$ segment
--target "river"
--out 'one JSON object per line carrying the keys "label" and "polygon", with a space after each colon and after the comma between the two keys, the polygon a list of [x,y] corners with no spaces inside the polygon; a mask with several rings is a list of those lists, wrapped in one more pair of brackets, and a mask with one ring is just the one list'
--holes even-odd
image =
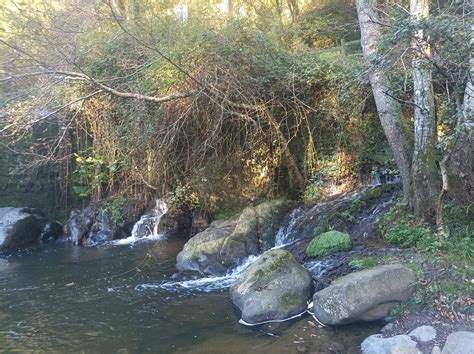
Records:
{"label": "river", "polygon": [[232,279],[227,278],[216,282],[187,282],[187,289],[171,277],[175,272],[175,257],[183,245],[182,241],[156,240],[122,245],[108,244],[97,247],[77,247],[65,242],[17,252],[13,254],[0,256],[0,351],[27,350],[98,353],[248,353],[289,353],[301,351],[336,353],[358,352],[358,346],[365,336],[375,333],[382,325],[375,324],[348,326],[338,329],[317,327],[309,316],[282,324],[253,327],[239,325],[239,312],[231,305],[227,288]]}

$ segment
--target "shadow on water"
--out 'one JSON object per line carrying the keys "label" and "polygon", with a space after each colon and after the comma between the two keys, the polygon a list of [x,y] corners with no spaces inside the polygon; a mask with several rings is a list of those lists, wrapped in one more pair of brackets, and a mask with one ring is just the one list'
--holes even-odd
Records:
{"label": "shadow on water", "polygon": [[339,329],[319,328],[308,323],[312,320],[309,316],[290,322],[249,328],[238,325],[239,315],[230,302],[227,288],[206,292],[190,289],[166,289],[162,287],[140,288],[139,284],[163,284],[169,282],[175,270],[175,257],[182,247],[183,241],[160,240],[151,242],[138,242],[132,245],[106,245],[99,247],[78,248],[65,243],[20,252],[7,256],[0,256],[0,350],[78,351],[108,353],[139,353],[143,352],[164,353],[243,353],[247,352],[270,353],[290,353],[300,351],[345,353],[358,351],[358,346],[364,337],[375,332],[380,328],[380,324],[349,327]]}

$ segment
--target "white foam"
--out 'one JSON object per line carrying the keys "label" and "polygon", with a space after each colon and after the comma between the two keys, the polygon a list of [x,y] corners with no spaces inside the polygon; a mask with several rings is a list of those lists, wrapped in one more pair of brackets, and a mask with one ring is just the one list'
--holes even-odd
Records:
{"label": "white foam", "polygon": [[232,286],[238,275],[257,259],[257,256],[251,255],[244,260],[240,265],[228,271],[225,275],[221,276],[203,277],[203,278],[180,281],[170,281],[159,284],[141,284],[136,286],[134,290],[161,289],[171,291],[190,290],[202,292],[211,292],[226,289]]}
{"label": "white foam", "polygon": [[162,240],[166,238],[165,235],[161,234],[156,234],[158,235],[153,235],[142,237],[130,236],[126,238],[112,241],[111,240],[110,244],[117,245],[128,245],[133,244],[136,242],[144,242],[149,241]]}

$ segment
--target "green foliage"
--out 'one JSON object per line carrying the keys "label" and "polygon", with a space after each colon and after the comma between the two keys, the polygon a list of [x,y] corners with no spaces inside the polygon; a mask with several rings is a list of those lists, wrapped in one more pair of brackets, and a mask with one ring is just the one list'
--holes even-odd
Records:
{"label": "green foliage", "polygon": [[98,154],[90,154],[87,156],[80,156],[79,154],[75,153],[76,170],[74,172],[76,182],[73,186],[74,191],[81,197],[87,197],[93,193],[96,190],[101,188],[109,182],[110,182],[113,177],[121,171],[126,171],[128,168],[124,160],[120,159],[109,161],[106,156]]}
{"label": "green foliage", "polygon": [[460,259],[471,261],[474,259],[474,245],[473,238],[474,232],[473,211],[468,207],[451,204],[447,204],[444,209],[446,225],[450,232],[449,238],[436,234],[433,226],[417,221],[404,205],[398,204],[385,214],[380,223],[379,227],[384,237],[389,243],[403,247],[413,247],[435,253],[443,253],[458,260]]}
{"label": "green foliage", "polygon": [[191,210],[195,210],[199,209],[200,203],[198,195],[188,186],[179,185],[175,188],[173,192],[170,193],[170,200],[173,205],[179,208],[188,208]]}
{"label": "green foliage", "polygon": [[377,263],[378,263],[376,258],[372,256],[368,256],[366,257],[358,257],[354,258],[349,262],[349,266],[358,270],[363,270],[371,268],[377,265]]}
{"label": "green foliage", "polygon": [[124,220],[123,217],[124,208],[127,202],[127,199],[123,197],[117,197],[108,202],[104,203],[104,208],[111,216],[111,217],[115,224],[119,225],[123,223]]}
{"label": "green foliage", "polygon": [[414,216],[407,212],[407,208],[399,204],[386,213],[379,224],[379,227],[385,238],[389,243],[403,247],[413,247],[425,245],[429,238],[431,241],[432,229],[427,225],[416,221]]}
{"label": "green foliage", "polygon": [[315,237],[309,244],[306,249],[306,255],[310,257],[317,257],[326,256],[336,252],[343,251],[347,251],[351,249],[352,244],[350,236],[348,234],[333,230],[321,234]]}

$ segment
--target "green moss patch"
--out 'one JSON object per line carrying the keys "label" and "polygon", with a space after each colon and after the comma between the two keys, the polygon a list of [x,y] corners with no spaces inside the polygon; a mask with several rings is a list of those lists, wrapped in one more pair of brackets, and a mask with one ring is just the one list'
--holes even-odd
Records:
{"label": "green moss patch", "polygon": [[312,257],[317,257],[326,256],[339,251],[349,251],[352,245],[351,239],[349,235],[345,233],[333,230],[321,234],[313,239],[308,246],[306,250],[307,256]]}
{"label": "green moss patch", "polygon": [[363,270],[371,268],[376,266],[377,264],[377,260],[375,257],[371,256],[366,256],[368,257],[358,257],[354,258],[349,262],[349,266],[355,269],[359,270]]}

